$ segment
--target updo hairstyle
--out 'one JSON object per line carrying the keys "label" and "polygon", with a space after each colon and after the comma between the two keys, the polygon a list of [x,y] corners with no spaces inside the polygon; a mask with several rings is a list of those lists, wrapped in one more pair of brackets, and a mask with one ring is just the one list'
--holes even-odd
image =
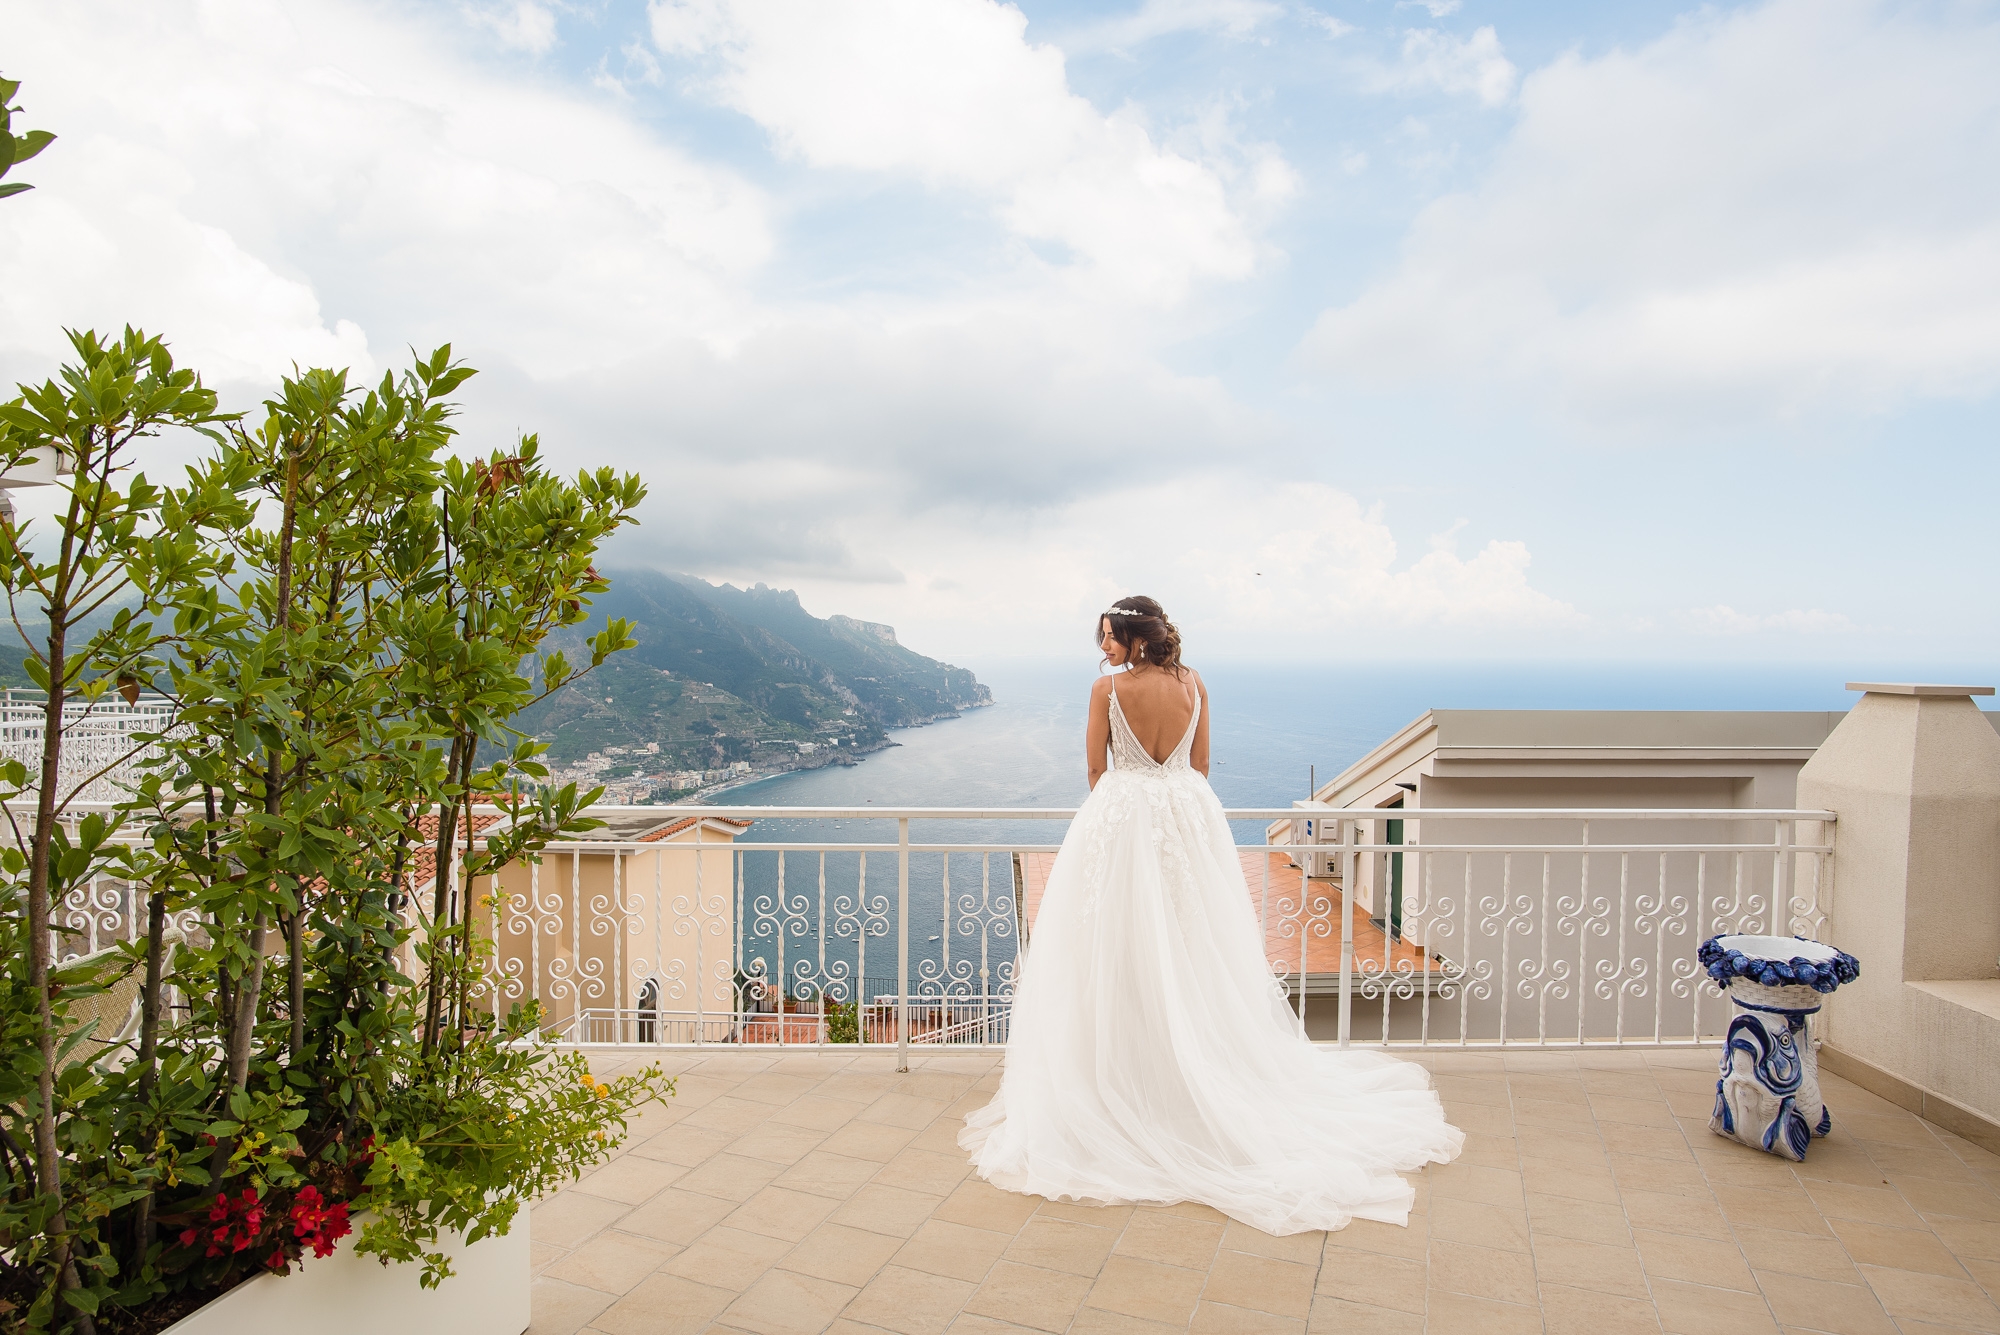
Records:
{"label": "updo hairstyle", "polygon": [[1100,635],[1104,624],[1108,623],[1113,639],[1127,649],[1132,663],[1143,663],[1173,672],[1177,677],[1184,677],[1186,670],[1180,661],[1181,639],[1179,631],[1167,617],[1161,604],[1147,596],[1130,596],[1114,600],[1109,611],[1100,615],[1097,630]]}

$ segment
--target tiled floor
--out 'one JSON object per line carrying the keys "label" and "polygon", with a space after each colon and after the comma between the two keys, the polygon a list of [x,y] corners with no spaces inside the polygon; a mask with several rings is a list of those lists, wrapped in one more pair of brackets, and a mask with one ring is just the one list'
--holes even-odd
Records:
{"label": "tiled floor", "polygon": [[1903,1332],[2000,1332],[2000,1159],[1832,1076],[1825,1081],[1837,1128],[1797,1167],[1719,1139],[1706,1129],[1715,1076],[1709,1053],[1442,1054],[1427,1059],[1453,1120],[1470,1134],[1463,1159],[1418,1176],[1418,1210],[1407,1230],[1362,1222],[1336,1233],[1272,1238],[1200,1207],[1098,1209],[1007,1194],[971,1177],[954,1139],[963,1114],[985,1102],[997,1079],[998,1057],[972,1054],[920,1056],[902,1076],[885,1055],[669,1054],[681,1093],[643,1116],[618,1159],[534,1209],[535,1335],[629,1335],[714,1329],[754,1332],[1229,1331],[1662,1332]]}

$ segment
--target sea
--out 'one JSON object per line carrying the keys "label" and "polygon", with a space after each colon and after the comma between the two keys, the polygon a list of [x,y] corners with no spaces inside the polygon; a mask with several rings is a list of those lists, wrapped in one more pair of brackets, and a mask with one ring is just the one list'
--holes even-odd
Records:
{"label": "sea", "polygon": [[[1994,681],[2000,670],[1976,665],[1866,673],[1838,665],[1369,663],[1301,666],[1252,665],[1203,668],[1210,699],[1212,784],[1225,806],[1285,806],[1341,771],[1428,709],[1845,710],[1857,698],[1844,687],[1851,680]],[[850,766],[794,772],[733,788],[719,802],[788,806],[1070,806],[1086,796],[1083,745],[1085,702],[1097,668],[1092,660],[1068,662],[1001,661],[973,668],[992,689],[996,703],[950,720],[891,733],[896,745]]]}
{"label": "sea", "polygon": [[[1827,664],[1431,663],[1204,666],[1211,716],[1211,783],[1225,807],[1279,807],[1301,799],[1429,709],[1844,710],[1857,698],[1844,687],[1851,679],[1993,683],[2000,672],[1982,665],[1894,666],[1873,671]],[[969,664],[992,689],[995,703],[950,720],[892,732],[893,746],[853,765],[792,772],[732,788],[709,799],[717,804],[795,807],[1075,807],[1087,794],[1084,765],[1085,705],[1097,665],[1084,657],[1075,661]],[[779,897],[776,856],[753,853],[742,860],[739,957],[777,968],[780,925],[784,923],[791,990],[810,994],[819,966],[818,943],[870,976],[865,992],[883,992],[882,962],[894,957],[894,858],[871,856],[864,886],[858,857],[836,853],[826,865],[827,894],[820,894],[820,866],[812,855],[789,855],[785,896]],[[923,977],[964,977],[976,952],[980,966],[997,971],[1015,955],[1009,925],[1012,867],[1005,855],[930,854],[912,857],[910,923],[912,966]],[[1047,845],[1059,843],[1066,824],[1055,821],[968,822],[941,820],[913,824],[913,842]],[[801,821],[765,819],[744,834],[738,847],[784,841],[895,842],[895,826],[886,820]],[[879,904],[865,962],[853,947],[865,911],[841,927],[842,897],[848,905]],[[1236,822],[1238,843],[1262,843],[1260,823]]]}

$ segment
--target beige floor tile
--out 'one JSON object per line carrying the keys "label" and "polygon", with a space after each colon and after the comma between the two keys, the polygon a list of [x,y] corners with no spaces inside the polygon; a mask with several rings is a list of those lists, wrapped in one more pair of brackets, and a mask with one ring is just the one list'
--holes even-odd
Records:
{"label": "beige floor tile", "polygon": [[1831,1236],[1831,1231],[1817,1206],[1815,1199],[1802,1189],[1785,1190],[1717,1185],[1714,1192],[1716,1200],[1732,1223],[1772,1228],[1819,1236]]}
{"label": "beige floor tile", "polygon": [[1919,1228],[1925,1225],[1902,1195],[1886,1184],[1871,1187],[1802,1178],[1802,1185],[1821,1213],[1829,1218],[1847,1218],[1895,1227]]}
{"label": "beige floor tile", "polygon": [[637,1156],[623,1156],[600,1168],[574,1185],[571,1190],[630,1205],[643,1203],[690,1170],[676,1164]]}
{"label": "beige floor tile", "polygon": [[844,1099],[830,1098],[817,1092],[795,1100],[771,1112],[771,1120],[782,1126],[793,1126],[825,1134],[838,1130],[861,1115],[868,1105]]}
{"label": "beige floor tile", "polygon": [[1113,1206],[1081,1201],[1061,1201],[1036,1198],[1039,1202],[1034,1213],[1038,1216],[1114,1230],[1122,1229],[1138,1208],[1129,1204]]}
{"label": "beige floor tile", "polygon": [[1863,1111],[1849,1112],[1842,1116],[1841,1126],[1851,1137],[1873,1145],[1892,1145],[1930,1149],[1940,1147],[1939,1141],[1919,1116],[1898,1110],[1892,1113],[1880,1114]]}
{"label": "beige floor tile", "polygon": [[1639,1253],[1632,1247],[1614,1246],[1558,1237],[1536,1239],[1534,1247],[1534,1274],[1539,1284],[1594,1291],[1620,1297],[1642,1299],[1647,1296],[1646,1272],[1642,1270]]}
{"label": "beige floor tile", "polygon": [[1942,1215],[1925,1215],[1922,1222],[1932,1229],[1956,1256],[2000,1261],[2000,1223],[1958,1218]]}
{"label": "beige floor tile", "polygon": [[1117,1240],[1118,1230],[1102,1228],[1038,1214],[1025,1223],[1003,1254],[1004,1258],[1015,1263],[1093,1277],[1099,1273]]}
{"label": "beige floor tile", "polygon": [[811,1154],[827,1137],[827,1132],[810,1127],[778,1123],[774,1118],[740,1137],[729,1146],[728,1153],[762,1160],[781,1165],[792,1165]]}
{"label": "beige floor tile", "polygon": [[690,1170],[674,1184],[674,1190],[712,1196],[741,1203],[763,1189],[783,1171],[783,1166],[764,1160],[726,1152],[713,1156],[698,1167]]}
{"label": "beige floor tile", "polygon": [[851,1068],[840,1073],[824,1078],[817,1086],[816,1093],[821,1096],[838,1098],[865,1105],[893,1089],[900,1078],[892,1073],[870,1072]]}
{"label": "beige floor tile", "polygon": [[569,1249],[550,1245],[536,1240],[530,1240],[530,1269],[538,1274],[549,1265],[560,1260],[569,1253]]}
{"label": "beige floor tile", "polygon": [[880,1168],[874,1180],[886,1185],[943,1196],[950,1194],[970,1173],[970,1166],[963,1153],[945,1154],[910,1147],[902,1151]]}
{"label": "beige floor tile", "polygon": [[1960,1264],[1935,1233],[1928,1229],[1892,1228],[1857,1220],[1831,1219],[1830,1225],[1849,1256],[1858,1264],[1932,1273],[1953,1278],[1964,1277]]}
{"label": "beige floor tile", "polygon": [[1994,1261],[1968,1257],[1960,1259],[1960,1263],[1973,1280],[1983,1288],[1991,1300],[2000,1303],[2000,1261]]}
{"label": "beige floor tile", "polygon": [[678,1125],[726,1131],[738,1136],[765,1120],[776,1110],[770,1105],[725,1095],[690,1114]]}
{"label": "beige floor tile", "polygon": [[1089,1290],[1092,1281],[1081,1276],[1003,1261],[998,1261],[965,1305],[968,1312],[1046,1331],[1064,1331],[1069,1327]]}
{"label": "beige floor tile", "polygon": [[749,1287],[789,1249],[782,1241],[718,1226],[664,1263],[660,1271],[710,1286],[740,1292]]}
{"label": "beige floor tile", "polygon": [[1608,1152],[1683,1162],[1691,1160],[1693,1152],[1686,1137],[1679,1129],[1621,1123],[1600,1123],[1599,1128],[1603,1145]]}
{"label": "beige floor tile", "polygon": [[1522,1175],[1516,1171],[1454,1163],[1428,1169],[1425,1176],[1434,1195],[1512,1208],[1525,1208]]}
{"label": "beige floor tile", "polygon": [[738,1296],[734,1291],[697,1283],[680,1276],[657,1273],[591,1320],[591,1328],[612,1335],[693,1335],[704,1328]]}
{"label": "beige floor tile", "polygon": [[1701,1198],[1646,1191],[1625,1191],[1620,1194],[1631,1227],[1692,1234],[1726,1239],[1731,1236],[1729,1222],[1713,1197]]}
{"label": "beige floor tile", "polygon": [[832,1223],[822,1223],[777,1262],[780,1267],[839,1283],[856,1286],[865,1285],[890,1259],[902,1245],[893,1237]]}
{"label": "beige floor tile", "polygon": [[1629,1068],[1622,1065],[1614,1069],[1580,1064],[1579,1078],[1591,1095],[1611,1095],[1642,1099],[1658,1099],[1662,1088],[1648,1067]]}
{"label": "beige floor tile", "polygon": [[1561,1102],[1517,1097],[1514,1103],[1514,1119],[1517,1127],[1538,1125],[1555,1128],[1594,1128],[1594,1120],[1587,1100],[1581,1099],[1575,1102]]}
{"label": "beige floor tile", "polygon": [[1003,1191],[976,1177],[968,1177],[936,1208],[936,1217],[969,1226],[1011,1233],[1021,1228],[1043,1202],[1039,1197]]}
{"label": "beige floor tile", "polygon": [[771,1270],[726,1308],[721,1319],[732,1327],[759,1335],[820,1335],[856,1295],[856,1288],[785,1270]]}
{"label": "beige floor tile", "polygon": [[[1833,1284],[1854,1285],[1863,1283],[1861,1274],[1838,1239],[1808,1237],[1776,1230],[1738,1227],[1737,1231],[1745,1256],[1761,1275],[1766,1271],[1800,1276]],[[1832,1220],[1835,1230],[1848,1226],[1845,1221]]]}
{"label": "beige floor tile", "polygon": [[784,1070],[773,1070],[752,1076],[737,1085],[733,1093],[737,1097],[780,1106],[789,1104],[814,1090],[819,1080],[800,1074],[791,1074],[798,1068],[788,1061]]}
{"label": "beige floor tile", "polygon": [[1789,1160],[1715,1137],[1712,1146],[1704,1145],[1694,1150],[1692,1161],[1710,1182],[1782,1190],[1796,1190],[1802,1185]]}
{"label": "beige floor tile", "polygon": [[1069,1329],[1069,1335],[1184,1335],[1185,1325],[1164,1324],[1085,1305],[1077,1314]]}
{"label": "beige floor tile", "polygon": [[799,1159],[775,1179],[774,1185],[785,1188],[843,1200],[876,1175],[882,1165],[877,1161],[818,1150]]}
{"label": "beige floor tile", "polygon": [[632,1151],[634,1155],[678,1164],[684,1167],[695,1167],[732,1143],[735,1138],[729,1131],[689,1127],[684,1121],[635,1145]]}
{"label": "beige floor tile", "polygon": [[1336,1297],[1349,1302],[1421,1315],[1426,1309],[1428,1265],[1422,1260],[1394,1257],[1330,1246],[1317,1272],[1314,1286],[1316,1295]]}
{"label": "beige floor tile", "polygon": [[819,1147],[821,1151],[881,1163],[895,1157],[915,1139],[919,1132],[911,1129],[870,1122],[851,1121],[831,1133]]}
{"label": "beige floor tile", "polygon": [[1650,1299],[1614,1296],[1600,1291],[1573,1288],[1544,1282],[1539,1289],[1545,1329],[1548,1335],[1657,1335],[1661,1328],[1658,1314]]}
{"label": "beige floor tile", "polygon": [[1512,1102],[1530,1101],[1567,1103],[1576,1107],[1588,1107],[1589,1093],[1580,1076],[1573,1072],[1569,1076],[1541,1075],[1516,1073],[1509,1076],[1507,1082]]}
{"label": "beige floor tile", "polygon": [[758,1192],[725,1219],[728,1226],[794,1243],[799,1242],[821,1224],[840,1204],[827,1197],[771,1185]]}
{"label": "beige floor tile", "polygon": [[1589,1096],[1589,1105],[1598,1123],[1625,1123],[1677,1131],[1673,1112],[1663,1096],[1656,1092],[1648,1097],[1625,1097],[1593,1093]]}
{"label": "beige floor tile", "polygon": [[924,1221],[946,1204],[943,1198],[870,1183],[860,1188],[828,1217],[835,1222],[903,1238],[913,1235]]}
{"label": "beige floor tile", "polygon": [[1208,1275],[1204,1270],[1187,1269],[1115,1254],[1106,1260],[1085,1301],[1085,1308],[1096,1308],[1153,1321],[1184,1326],[1190,1321]]}
{"label": "beige floor tile", "polygon": [[1445,1111],[1447,1121],[1470,1135],[1493,1139],[1513,1139],[1517,1128],[1510,1109],[1477,1104],[1465,1104],[1454,1107],[1447,1105]]}
{"label": "beige floor tile", "polygon": [[656,1270],[680,1249],[675,1245],[611,1230],[600,1233],[543,1271],[547,1277],[621,1296]]}
{"label": "beige floor tile", "polygon": [[1619,1200],[1619,1186],[1608,1167],[1582,1162],[1524,1157],[1521,1164],[1522,1183],[1528,1193],[1559,1196],[1614,1205]]}
{"label": "beige floor tile", "polygon": [[1863,1265],[1860,1270],[1890,1316],[1965,1326],[1977,1330],[2000,1331],[2000,1311],[1986,1293],[1969,1279],[1953,1279],[1917,1272]]}
{"label": "beige floor tile", "polygon": [[1477,1332],[1482,1335],[1540,1335],[1544,1327],[1539,1307],[1514,1305],[1465,1295],[1434,1291],[1431,1295],[1427,1329],[1440,1332]]}
{"label": "beige floor tile", "polygon": [[1709,1078],[1706,1089],[1671,1089],[1664,1091],[1665,1098],[1671,1110],[1679,1117],[1705,1122],[1712,1116],[1715,1100],[1714,1079]]}
{"label": "beige floor tile", "polygon": [[1458,1161],[1468,1164],[1506,1169],[1518,1169],[1521,1155],[1520,1143],[1510,1135],[1473,1132],[1460,1123],[1460,1129],[1469,1131]]}
{"label": "beige floor tile", "polygon": [[1975,1184],[1889,1174],[1890,1182],[1916,1210],[2000,1223],[2000,1194]]}
{"label": "beige floor tile", "polygon": [[628,1215],[633,1209],[626,1204],[572,1191],[561,1191],[534,1204],[532,1208],[532,1233],[535,1240],[554,1247],[574,1248],[591,1236]]}
{"label": "beige floor tile", "polygon": [[1529,1212],[1441,1197],[1430,1210],[1430,1230],[1432,1238],[1521,1252],[1530,1251]]}
{"label": "beige floor tile", "polygon": [[1429,1288],[1432,1294],[1447,1292],[1511,1303],[1536,1303],[1535,1265],[1528,1255],[1494,1249],[1433,1240],[1430,1256]]}
{"label": "beige floor tile", "polygon": [[1114,1248],[1115,1254],[1206,1271],[1220,1243],[1225,1226],[1202,1220],[1191,1219],[1154,1209],[1139,1209],[1127,1222]]}
{"label": "beige floor tile", "polygon": [[1320,1230],[1280,1236],[1269,1234],[1236,1220],[1229,1220],[1220,1246],[1224,1249],[1245,1252],[1308,1264],[1317,1262],[1328,1235]]}
{"label": "beige floor tile", "polygon": [[[617,1222],[619,1231],[678,1244],[690,1243],[732,1211],[736,1205],[725,1199],[669,1188],[643,1205],[632,1209]],[[538,1205],[535,1224],[538,1231],[541,1224],[540,1209]]]}
{"label": "beige floor tile", "polygon": [[1608,1168],[1607,1148],[1595,1129],[1579,1134],[1572,1130],[1536,1125],[1518,1127],[1515,1138],[1523,1156],[1557,1161],[1586,1160]]}
{"label": "beige floor tile", "polygon": [[1754,1292],[1757,1286],[1742,1252],[1734,1242],[1689,1235],[1636,1229],[1634,1239],[1645,1274],[1650,1278],[1682,1281]]}
{"label": "beige floor tile", "polygon": [[1420,1313],[1409,1313],[1328,1296],[1315,1296],[1307,1325],[1308,1335],[1425,1335],[1426,1318]]}
{"label": "beige floor tile", "polygon": [[1188,1329],[1195,1335],[1304,1335],[1308,1323],[1302,1319],[1280,1317],[1269,1313],[1205,1301],[1198,1305]]}
{"label": "beige floor tile", "polygon": [[1775,1335],[1778,1328],[1761,1293],[1753,1293],[1660,1279],[1650,1286],[1665,1335]]}
{"label": "beige floor tile", "polygon": [[930,1335],[949,1329],[976,1288],[971,1282],[891,1265],[876,1275],[845,1309],[842,1316],[906,1335]]}
{"label": "beige floor tile", "polygon": [[1960,1182],[1985,1187],[1984,1180],[1961,1160],[1940,1145],[1933,1144],[1925,1147],[1867,1145],[1868,1156],[1887,1176],[1923,1178],[1947,1182]]}
{"label": "beige floor tile", "polygon": [[861,1120],[906,1128],[915,1131],[921,1131],[942,1114],[947,1105],[945,1100],[916,1098],[896,1091],[881,1096],[859,1114]]}
{"label": "beige floor tile", "polygon": [[926,1221],[895,1253],[896,1265],[976,1283],[982,1280],[1012,1240],[1011,1234],[988,1231],[933,1218]]}
{"label": "beige floor tile", "polygon": [[1461,1104],[1477,1104],[1505,1109],[1510,1106],[1512,1096],[1506,1079],[1441,1073],[1433,1077],[1433,1086],[1448,1109]]}
{"label": "beige floor tile", "polygon": [[1669,1161],[1650,1157],[1614,1153],[1609,1156],[1612,1170],[1621,1191],[1644,1191],[1706,1199],[1712,1195],[1709,1181],[1697,1163]]}
{"label": "beige floor tile", "polygon": [[1207,1301],[1257,1310],[1280,1316],[1303,1319],[1309,1314],[1317,1266],[1224,1249],[1217,1253],[1202,1297]]}
{"label": "beige floor tile", "polygon": [[1428,1215],[1413,1215],[1410,1224],[1402,1226],[1364,1220],[1356,1220],[1343,1229],[1327,1235],[1329,1247],[1344,1247],[1386,1255],[1421,1259],[1428,1254]]}
{"label": "beige floor tile", "polygon": [[616,1300],[614,1296],[594,1288],[545,1277],[536,1280],[531,1288],[531,1320],[526,1335],[574,1335]]}
{"label": "beige floor tile", "polygon": [[962,1163],[966,1162],[968,1155],[958,1142],[963,1129],[963,1118],[948,1111],[919,1133],[911,1143],[912,1148],[950,1156]]}
{"label": "beige floor tile", "polygon": [[[1621,1206],[1531,1193],[1527,1199],[1527,1214],[1533,1233],[1614,1244],[1628,1244],[1631,1236],[1625,1211]],[[1717,1226],[1727,1231],[1717,1211]],[[1669,1198],[1679,1205],[1684,1198]]]}
{"label": "beige floor tile", "polygon": [[1839,1284],[1776,1272],[1757,1272],[1757,1279],[1773,1312],[1782,1324],[1840,1335],[1896,1335],[1895,1327],[1866,1286]]}

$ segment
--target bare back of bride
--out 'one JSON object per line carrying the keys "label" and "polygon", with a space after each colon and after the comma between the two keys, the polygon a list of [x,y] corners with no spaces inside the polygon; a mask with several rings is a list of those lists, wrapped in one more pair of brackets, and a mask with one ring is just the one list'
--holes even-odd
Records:
{"label": "bare back of bride", "polygon": [[1151,598],[1121,598],[1099,621],[1099,642],[1115,671],[1094,684],[1086,742],[1091,794],[1072,823],[1049,877],[1014,1002],[1003,1081],[992,1103],[970,1116],[959,1139],[981,1176],[1004,1189],[1093,1204],[1200,1202],[1273,1235],[1343,1227],[1355,1217],[1405,1225],[1415,1192],[1401,1174],[1458,1156],[1465,1135],[1448,1124],[1424,1069],[1379,1052],[1318,1048],[1309,1041],[1269,966],[1229,826],[1208,782],[1208,699],[1199,675],[1179,662],[1179,634]]}

